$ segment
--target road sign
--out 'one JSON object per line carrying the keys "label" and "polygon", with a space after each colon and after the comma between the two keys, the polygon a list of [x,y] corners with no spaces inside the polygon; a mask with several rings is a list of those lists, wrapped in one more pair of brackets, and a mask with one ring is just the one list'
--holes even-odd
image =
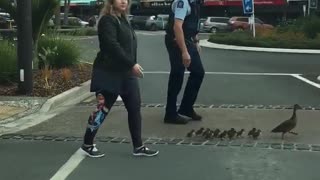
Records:
{"label": "road sign", "polygon": [[317,9],[318,0],[310,0],[310,8],[315,9]]}
{"label": "road sign", "polygon": [[253,4],[253,0],[242,0],[243,8],[244,15],[245,14],[253,14],[254,9]]}

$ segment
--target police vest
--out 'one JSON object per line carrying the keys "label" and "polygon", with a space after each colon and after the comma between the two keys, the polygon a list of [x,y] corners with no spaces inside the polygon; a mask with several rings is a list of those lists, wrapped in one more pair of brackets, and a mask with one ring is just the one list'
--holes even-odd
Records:
{"label": "police vest", "polygon": [[[191,12],[190,14],[185,17],[183,24],[183,30],[185,38],[189,39],[190,38],[195,36],[199,31],[199,27],[200,9],[200,4],[198,1],[200,0],[195,0],[194,2],[190,2],[190,0],[188,0],[190,6]],[[173,31],[175,15],[174,12],[171,11],[168,22],[166,30],[166,34],[174,38],[174,29]],[[174,1],[171,2],[171,6],[172,8],[172,4]]]}

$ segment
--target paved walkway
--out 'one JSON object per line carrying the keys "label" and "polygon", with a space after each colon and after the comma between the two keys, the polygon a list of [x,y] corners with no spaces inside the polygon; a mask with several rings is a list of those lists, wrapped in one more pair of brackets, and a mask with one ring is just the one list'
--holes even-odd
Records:
{"label": "paved walkway", "polygon": [[[271,134],[270,130],[285,120],[290,118],[292,114],[292,109],[284,110],[266,109],[222,108],[195,108],[204,118],[202,122],[191,122],[186,125],[168,125],[163,123],[164,107],[150,107],[142,109],[143,125],[143,136],[146,138],[176,138],[178,139],[185,138],[187,133],[192,129],[196,130],[202,127],[214,129],[219,128],[222,130],[228,130],[232,128],[239,130],[243,128],[247,131],[254,127],[262,130],[262,135],[258,142],[268,142],[277,143],[282,142],[280,134]],[[80,105],[73,107],[45,122],[21,132],[20,134],[44,135],[59,136],[70,136],[81,137],[85,128],[88,115],[93,110],[93,106]],[[320,131],[319,127],[320,123],[319,119],[320,115],[320,111],[314,110],[301,110],[297,112],[298,118],[298,125],[295,131],[300,134],[297,136],[288,134],[284,142],[289,143],[320,144]],[[112,137],[130,137],[128,130],[126,109],[122,106],[115,106],[107,118],[98,134],[99,136]],[[252,141],[251,139],[245,138],[233,140],[241,142]]]}
{"label": "paved walkway", "polygon": [[4,105],[0,105],[0,121],[12,116],[20,113],[26,110],[27,110],[27,108],[21,107],[15,107]]}

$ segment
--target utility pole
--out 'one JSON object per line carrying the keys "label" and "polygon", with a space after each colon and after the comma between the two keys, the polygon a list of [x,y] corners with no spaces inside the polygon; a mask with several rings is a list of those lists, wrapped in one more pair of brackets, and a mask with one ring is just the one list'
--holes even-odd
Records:
{"label": "utility pole", "polygon": [[18,0],[17,3],[17,22],[18,32],[17,30],[18,42],[17,54],[18,60],[18,72],[20,76],[18,88],[19,88],[19,92],[23,94],[28,95],[32,94],[33,90],[33,72],[32,74],[33,64],[32,60],[33,56],[33,51],[32,28],[32,14],[31,16],[32,7],[31,0]]}

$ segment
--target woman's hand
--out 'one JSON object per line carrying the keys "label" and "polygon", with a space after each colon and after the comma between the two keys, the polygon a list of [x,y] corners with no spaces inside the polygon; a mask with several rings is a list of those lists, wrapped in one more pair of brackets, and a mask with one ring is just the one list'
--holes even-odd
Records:
{"label": "woman's hand", "polygon": [[138,77],[142,78],[143,76],[143,71],[142,73],[143,69],[139,64],[135,64],[132,69],[133,74]]}

